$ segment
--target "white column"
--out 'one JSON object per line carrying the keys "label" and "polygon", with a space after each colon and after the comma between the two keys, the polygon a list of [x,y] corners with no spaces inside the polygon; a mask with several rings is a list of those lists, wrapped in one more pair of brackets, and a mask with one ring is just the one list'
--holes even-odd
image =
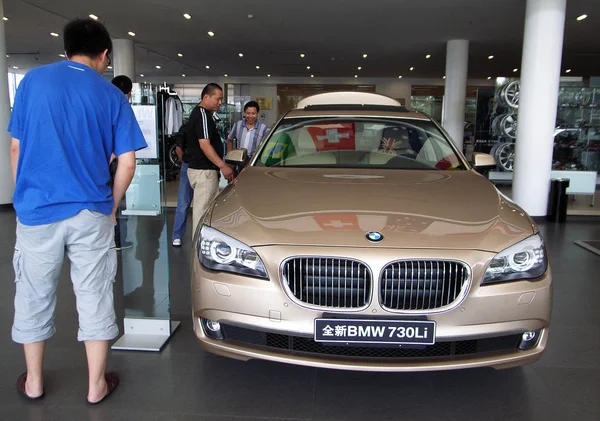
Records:
{"label": "white column", "polygon": [[521,86],[513,181],[513,200],[532,216],[546,216],[553,151],[553,137],[556,117],[566,8],[566,0],[528,0],[526,8],[524,39],[521,69]]}
{"label": "white column", "polygon": [[465,111],[466,94],[468,67],[469,40],[450,40],[447,42],[446,73],[442,125],[452,138],[462,152],[463,146]]}
{"label": "white column", "polygon": [[[11,135],[6,131],[10,116],[10,103],[8,91],[8,82],[6,52],[5,23],[0,19],[0,116],[0,205],[12,203],[12,196],[14,188],[14,183],[12,177],[10,154]],[[0,0],[0,17],[4,16],[3,9],[3,1]]]}
{"label": "white column", "polygon": [[113,62],[114,76],[124,75],[129,77],[135,83],[135,54],[133,41],[128,39],[113,39]]}

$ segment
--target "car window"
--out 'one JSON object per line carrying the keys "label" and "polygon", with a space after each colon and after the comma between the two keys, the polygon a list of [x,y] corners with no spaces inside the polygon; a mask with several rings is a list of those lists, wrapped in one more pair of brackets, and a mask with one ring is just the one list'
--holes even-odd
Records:
{"label": "car window", "polygon": [[441,170],[465,169],[464,165],[439,129],[431,121],[410,119],[340,118],[290,118],[282,121],[271,136],[266,141],[255,164],[268,167],[281,166],[301,166],[308,167],[321,166],[347,168],[436,169]]}

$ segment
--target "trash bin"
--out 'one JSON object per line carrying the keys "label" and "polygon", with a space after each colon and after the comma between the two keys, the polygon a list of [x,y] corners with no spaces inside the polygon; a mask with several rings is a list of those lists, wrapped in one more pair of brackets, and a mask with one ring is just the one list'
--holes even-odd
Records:
{"label": "trash bin", "polygon": [[566,191],[570,184],[570,180],[567,178],[560,178],[556,179],[551,179],[551,181],[547,212],[547,220],[551,222],[557,222],[562,223],[566,222],[568,198]]}

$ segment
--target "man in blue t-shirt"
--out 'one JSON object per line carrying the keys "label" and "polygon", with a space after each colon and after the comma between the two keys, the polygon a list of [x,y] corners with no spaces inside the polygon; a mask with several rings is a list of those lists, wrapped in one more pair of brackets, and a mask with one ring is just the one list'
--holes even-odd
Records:
{"label": "man in blue t-shirt", "polygon": [[[12,334],[13,341],[24,345],[27,370],[17,381],[17,390],[27,399],[38,399],[44,396],[43,374],[42,370],[45,341],[55,333],[54,318],[57,285],[65,254],[71,262],[71,275],[79,316],[78,340],[84,342],[88,361],[89,377],[87,400],[90,404],[100,403],[118,386],[118,374],[105,371],[110,340],[118,335],[114,306],[113,287],[116,271],[116,252],[113,245],[115,214],[135,171],[135,151],[147,146],[130,105],[122,92],[101,76],[111,61],[112,42],[105,26],[91,19],[70,21],[64,28],[64,46],[68,60],[34,69],[24,77],[17,92],[8,130],[11,134],[11,163],[16,184],[13,201],[17,216],[16,242],[13,263],[16,277],[15,312]],[[118,157],[119,163],[111,189],[109,169],[111,153]]]}

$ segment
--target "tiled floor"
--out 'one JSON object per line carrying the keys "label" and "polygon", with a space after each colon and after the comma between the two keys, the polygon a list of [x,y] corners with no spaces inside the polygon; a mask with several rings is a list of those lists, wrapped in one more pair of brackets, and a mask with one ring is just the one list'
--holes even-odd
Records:
{"label": "tiled floor", "polygon": [[[32,403],[19,399],[13,383],[24,368],[22,349],[10,340],[14,291],[12,264],[15,224],[15,213],[4,209],[0,214],[0,273],[4,274],[0,286],[0,330],[3,340],[0,350],[0,420],[71,421],[134,421],[139,420],[184,421],[333,420],[486,421],[501,420],[546,421],[551,420],[596,421],[600,419],[600,308],[597,301],[600,296],[600,257],[572,243],[580,239],[600,239],[600,218],[570,218],[567,224],[542,224],[553,269],[555,287],[553,321],[548,348],[543,358],[535,365],[502,371],[489,369],[405,374],[349,372],[309,368],[257,361],[241,362],[206,354],[198,347],[191,329],[188,275],[190,254],[190,235],[186,236],[182,249],[169,248],[171,275],[171,309],[173,320],[182,320],[182,325],[161,353],[112,352],[108,368],[117,370],[123,376],[121,385],[110,399],[97,407],[88,408],[84,403],[87,382],[84,349],[76,340],[77,319],[73,294],[65,266],[59,289],[59,309],[56,314],[57,334],[48,343],[45,367],[47,396],[43,401]],[[122,318],[123,298],[117,293],[117,308]],[[120,275],[114,290],[122,291]],[[169,216],[169,229],[172,222],[172,211]]]}

